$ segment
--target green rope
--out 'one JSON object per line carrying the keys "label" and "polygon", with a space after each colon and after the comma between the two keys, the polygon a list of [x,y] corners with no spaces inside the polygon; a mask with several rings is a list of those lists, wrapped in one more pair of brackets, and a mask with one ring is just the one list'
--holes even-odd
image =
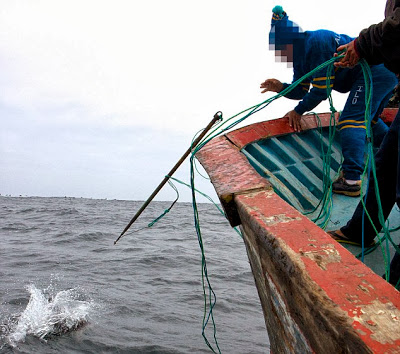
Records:
{"label": "green rope", "polygon": [[[192,203],[195,227],[201,254],[202,271],[201,271],[204,306],[202,325],[202,335],[208,347],[215,353],[221,353],[218,343],[216,332],[216,326],[213,311],[216,304],[216,296],[209,279],[206,259],[200,224],[200,220],[197,206],[196,193],[203,195],[213,203],[223,215],[225,215],[222,209],[209,197],[195,188],[195,171],[198,172],[195,155],[203,146],[216,137],[231,129],[252,115],[265,108],[274,101],[290,92],[303,81],[318,71],[327,68],[327,87],[331,113],[329,129],[329,143],[326,149],[321,141],[321,147],[324,165],[323,178],[324,193],[316,209],[319,207],[320,211],[315,221],[321,220],[321,227],[325,228],[330,218],[332,207],[332,181],[330,178],[330,171],[331,149],[335,134],[336,129],[335,112],[331,95],[330,81],[330,77],[333,70],[333,63],[345,56],[342,54],[337,57],[332,58],[314,69],[290,85],[284,90],[270,98],[260,103],[246,109],[234,115],[228,119],[216,125],[202,140],[197,146],[193,146],[193,139],[192,144],[190,162],[190,185],[171,177],[169,178],[192,189]],[[361,61],[365,82],[366,80],[366,122],[369,122],[367,132],[368,141],[372,140],[370,130],[370,105],[372,93],[372,84],[367,80],[372,78],[368,65]],[[206,334],[206,329],[211,321],[212,326],[213,338],[214,344],[210,343]],[[385,225],[384,221],[380,221],[385,230],[385,238],[394,244]],[[375,164],[374,166],[373,154],[370,154],[373,175],[376,181]],[[156,222],[170,210],[168,210],[155,220]],[[242,237],[240,231],[235,228],[236,232]],[[366,212],[367,217],[371,220],[367,210]],[[320,122],[318,127],[322,134]],[[377,244],[382,245],[381,238]],[[369,253],[369,249],[365,249],[365,253]],[[382,210],[379,198],[380,211]],[[367,172],[366,168],[363,175]],[[396,250],[400,252],[396,246]]]}
{"label": "green rope", "polygon": [[[231,129],[255,113],[265,108],[274,101],[290,92],[305,79],[313,75],[315,72],[327,67],[327,87],[331,113],[329,131],[329,143],[325,153],[322,142],[321,145],[323,153],[324,169],[323,178],[324,194],[319,204],[321,209],[315,221],[322,219],[321,227],[326,228],[329,220],[332,208],[332,181],[330,178],[331,147],[334,139],[336,128],[336,123],[334,115],[336,111],[333,105],[331,94],[330,81],[330,77],[333,70],[333,63],[337,60],[341,59],[344,55],[340,55],[320,65],[293,83],[284,90],[272,97],[258,104],[244,110],[217,125],[197,146],[192,146],[192,155],[190,159],[190,177],[192,193],[192,203],[194,216],[195,226],[201,251],[202,263],[202,280],[204,300],[204,308],[202,334],[207,345],[214,353],[220,350],[216,336],[216,327],[213,314],[213,310],[216,303],[216,297],[208,277],[207,266],[202,237],[195,193],[195,155],[203,146],[216,137]],[[370,69],[366,63],[362,60],[361,64],[366,85],[366,109],[365,116],[368,127],[367,132],[368,141],[372,140],[370,129],[371,114],[370,109],[372,93],[372,83]],[[216,348],[213,347],[207,338],[205,331],[209,321],[212,321],[214,341]],[[388,231],[385,227],[385,237],[390,240],[395,247],[397,251],[399,251],[397,247],[391,239]],[[375,167],[373,159],[373,153],[370,152],[374,177],[376,181]],[[385,259],[385,268],[389,269],[387,257]],[[383,216],[381,205],[379,203],[380,213]],[[377,243],[382,246],[382,239]],[[383,228],[385,223],[382,219],[381,221]],[[387,280],[389,274],[387,270]],[[364,170],[363,177],[366,171]]]}
{"label": "green rope", "polygon": [[[314,73],[327,67],[332,66],[335,61],[345,56],[340,54],[340,56],[332,58],[318,66],[314,69],[300,78],[285,89],[275,95],[260,103],[246,109],[238,113],[226,120],[217,125],[215,129],[208,133],[198,145],[192,149],[192,155],[195,155],[207,142],[229,130],[246,119],[253,114],[265,108],[274,101],[284,96],[291,91],[303,81],[314,74]],[[232,122],[231,121],[240,116],[242,117]],[[229,121],[231,123],[228,125]]]}
{"label": "green rope", "polygon": [[321,137],[320,141],[321,143],[321,154],[323,162],[322,178],[322,186],[323,194],[319,202],[314,209],[308,212],[304,213],[304,215],[310,215],[315,214],[319,209],[318,215],[310,219],[319,226],[324,229],[326,228],[330,219],[331,213],[333,208],[332,193],[332,181],[330,177],[331,164],[332,152],[332,147],[334,139],[335,133],[335,129],[330,129],[336,126],[336,122],[334,114],[335,110],[334,107],[331,112],[329,131],[328,140],[328,146],[325,148],[322,137],[323,136],[322,127],[321,121],[317,113],[311,113],[317,117],[317,129]]}
{"label": "green rope", "polygon": [[172,182],[168,181],[169,185],[173,188],[177,195],[175,199],[172,203],[168,208],[164,210],[164,212],[155,219],[152,221],[147,225],[141,228],[136,229],[126,233],[125,235],[129,235],[140,231],[145,229],[153,227],[155,223],[156,224],[159,221],[171,210],[178,200],[179,198],[179,192],[178,190]]}
{"label": "green rope", "polygon": [[332,146],[334,140],[336,129],[335,113],[337,112],[333,104],[332,96],[331,79],[333,72],[333,65],[328,65],[326,76],[327,95],[330,106],[330,119],[328,139],[328,145],[325,152],[323,140],[322,138],[323,134],[321,121],[317,113],[312,112],[312,114],[317,117],[318,122],[317,129],[321,137],[321,154],[323,162],[323,175],[322,186],[323,194],[316,207],[309,212],[304,213],[304,215],[310,215],[316,213],[319,209],[318,215],[310,220],[312,221],[322,228],[325,229],[328,225],[333,207],[332,194],[332,181],[330,177]]}
{"label": "green rope", "polygon": [[[375,186],[375,193],[378,206],[378,217],[380,226],[384,232],[382,238],[372,221],[362,197],[361,200],[366,215],[372,225],[376,235],[379,241],[373,249],[380,247],[382,252],[385,264],[385,271],[386,279],[388,280],[390,276],[390,255],[389,244],[391,243],[395,249],[395,251],[400,253],[400,249],[393,240],[390,235],[390,231],[385,221],[381,202],[379,188],[377,180],[375,163],[373,149],[373,138],[371,130],[371,124],[370,103],[372,95],[372,75],[369,67],[365,60],[361,60],[360,63],[363,69],[364,77],[366,84],[366,88],[370,89],[370,95],[366,96],[366,112],[367,132],[367,145],[369,154],[368,155],[367,163],[364,170],[363,177],[367,172],[369,164]],[[363,261],[364,253],[364,248],[359,256]]]}
{"label": "green rope", "polygon": [[170,181],[168,181],[169,185],[173,188],[177,195],[175,199],[169,207],[170,208],[165,209],[164,212],[151,222],[147,225],[147,228],[150,228],[165,216],[174,206],[179,199],[179,192],[175,185]]}
{"label": "green rope", "polygon": [[[333,63],[344,56],[343,55],[333,58],[320,65],[276,95],[260,103],[242,111],[217,125],[211,132],[207,134],[197,146],[192,146],[190,161],[190,185],[192,192],[192,201],[194,220],[199,246],[201,250],[202,272],[202,282],[204,301],[204,307],[202,327],[202,335],[208,347],[215,353],[220,353],[220,349],[218,343],[216,333],[216,326],[213,311],[216,304],[216,296],[211,285],[208,275],[207,263],[205,255],[200,223],[199,213],[197,207],[195,181],[195,155],[207,142],[229,130],[246,119],[253,114],[265,108],[275,100],[285,95],[290,92],[305,79],[312,75],[317,71],[329,66],[333,69]],[[206,334],[206,328],[211,320],[215,348],[209,341]]]}
{"label": "green rope", "polygon": [[[224,211],[211,197],[206,194],[202,192],[197,189],[195,189],[195,192],[201,195],[206,198],[212,203],[225,218],[227,218],[227,217]],[[192,186],[180,180],[170,176],[165,176],[189,188]],[[238,228],[237,227],[233,227],[240,237],[243,238],[242,234]]]}
{"label": "green rope", "polygon": [[[208,278],[200,225],[199,217],[196,205],[196,199],[194,193],[195,189],[194,184],[194,167],[195,155],[207,142],[229,130],[246,119],[253,114],[263,109],[275,100],[285,95],[291,91],[305,79],[314,74],[315,72],[327,67],[327,85],[331,114],[329,130],[329,143],[326,153],[323,151],[324,169],[324,176],[323,180],[324,188],[324,194],[320,202],[321,210],[317,218],[322,220],[321,226],[325,228],[330,218],[332,207],[332,181],[330,178],[330,170],[331,148],[336,129],[334,115],[336,111],[334,107],[331,95],[330,78],[333,68],[333,63],[337,60],[341,59],[344,55],[340,55],[327,61],[316,68],[293,83],[284,90],[272,97],[258,104],[244,110],[222,122],[203,139],[196,147],[192,147],[192,155],[190,160],[191,170],[191,186],[193,194],[192,198],[192,202],[194,213],[195,225],[198,237],[199,244],[202,251],[202,264],[203,294],[207,296],[204,286],[204,278],[207,283],[209,300],[204,303],[209,305],[208,311],[208,315],[204,314],[203,321],[203,336],[207,344],[214,353],[214,349],[207,339],[204,332],[209,320],[213,320],[214,338],[218,351],[219,349],[216,337],[214,318],[212,312],[215,305],[216,298]],[[364,78],[366,82],[366,110],[365,114],[369,129],[367,135],[368,141],[372,141],[370,130],[371,113],[370,109],[372,93],[372,80],[368,81],[371,77],[370,69],[365,62],[361,62]],[[389,268],[386,257],[385,268]],[[372,163],[373,172],[375,176],[375,167]],[[386,237],[390,238],[387,230],[385,232]],[[373,154],[370,154],[373,160]],[[377,243],[382,245],[382,242]]]}

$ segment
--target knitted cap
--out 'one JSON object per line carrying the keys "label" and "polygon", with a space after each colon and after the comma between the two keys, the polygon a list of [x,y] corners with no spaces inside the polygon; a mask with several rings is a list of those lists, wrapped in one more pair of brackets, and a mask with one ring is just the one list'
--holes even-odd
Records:
{"label": "knitted cap", "polygon": [[287,13],[283,9],[280,5],[274,7],[272,11],[273,13],[271,21],[271,30],[269,36],[270,49],[279,50],[283,49],[287,44],[293,44],[295,39],[299,38],[299,34],[303,32],[300,27],[295,23],[289,20]]}
{"label": "knitted cap", "polygon": [[275,25],[278,21],[280,21],[286,17],[287,20],[288,18],[288,17],[286,13],[280,5],[276,5],[272,10],[273,13],[271,21],[271,25]]}

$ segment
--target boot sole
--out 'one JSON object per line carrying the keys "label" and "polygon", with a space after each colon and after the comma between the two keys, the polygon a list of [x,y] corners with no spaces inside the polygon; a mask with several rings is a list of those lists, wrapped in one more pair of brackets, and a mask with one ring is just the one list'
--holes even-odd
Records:
{"label": "boot sole", "polygon": [[344,195],[352,197],[357,197],[361,195],[361,191],[356,191],[352,192],[348,191],[332,190],[333,193],[338,194]]}

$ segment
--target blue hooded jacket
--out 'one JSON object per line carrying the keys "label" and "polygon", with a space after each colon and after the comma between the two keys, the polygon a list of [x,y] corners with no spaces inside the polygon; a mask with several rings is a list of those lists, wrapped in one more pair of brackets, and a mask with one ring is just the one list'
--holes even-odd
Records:
{"label": "blue hooded jacket", "polygon": [[[321,64],[332,58],[339,46],[351,42],[354,38],[341,34],[326,30],[309,31],[303,32],[296,24],[289,20],[287,15],[280,6],[276,6],[273,11],[272,25],[270,35],[270,45],[275,49],[281,49],[289,44],[293,44],[293,66],[294,74],[292,83],[296,81],[314,69]],[[327,67],[316,72],[311,76],[304,80],[293,90],[284,97],[301,100],[294,110],[299,114],[302,114],[313,109],[322,101],[328,98],[327,85]],[[358,66],[352,69],[336,69],[330,77],[330,88],[342,93],[350,91],[352,85],[360,71]],[[287,88],[290,84],[284,83],[283,88]]]}

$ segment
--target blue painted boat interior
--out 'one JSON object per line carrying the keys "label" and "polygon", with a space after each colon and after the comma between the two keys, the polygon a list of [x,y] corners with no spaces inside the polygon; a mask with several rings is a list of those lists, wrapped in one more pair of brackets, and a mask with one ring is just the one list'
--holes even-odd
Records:
{"label": "blue painted boat interior", "polygon": [[[315,216],[316,210],[324,193],[323,182],[324,171],[328,171],[332,180],[337,178],[342,159],[339,137],[327,128],[315,129],[303,132],[271,137],[249,144],[241,150],[258,173],[269,181],[278,195],[302,213],[312,220]],[[346,224],[351,217],[360,199],[359,197],[351,197],[333,194],[331,214],[325,230],[335,230]],[[388,242],[387,246],[378,247],[372,254],[364,258],[364,262],[378,274],[382,275],[385,269],[385,263],[394,253],[394,248]],[[400,211],[396,205],[389,216],[390,229],[400,226]],[[356,256],[361,252],[361,248],[355,246],[343,245]],[[390,233],[392,238],[397,245],[400,241],[400,231]]]}
{"label": "blue painted boat interior", "polygon": [[341,150],[337,135],[336,133],[331,144],[329,144],[329,132],[327,128],[320,131],[315,129],[296,134],[290,134],[269,138],[249,144],[242,151],[259,174],[267,179],[273,186],[276,192],[285,200],[301,212],[304,213],[312,211],[318,204],[323,194],[322,182],[324,165],[324,155],[327,153],[329,145],[331,145],[331,163],[330,175],[333,180],[341,164]]}

